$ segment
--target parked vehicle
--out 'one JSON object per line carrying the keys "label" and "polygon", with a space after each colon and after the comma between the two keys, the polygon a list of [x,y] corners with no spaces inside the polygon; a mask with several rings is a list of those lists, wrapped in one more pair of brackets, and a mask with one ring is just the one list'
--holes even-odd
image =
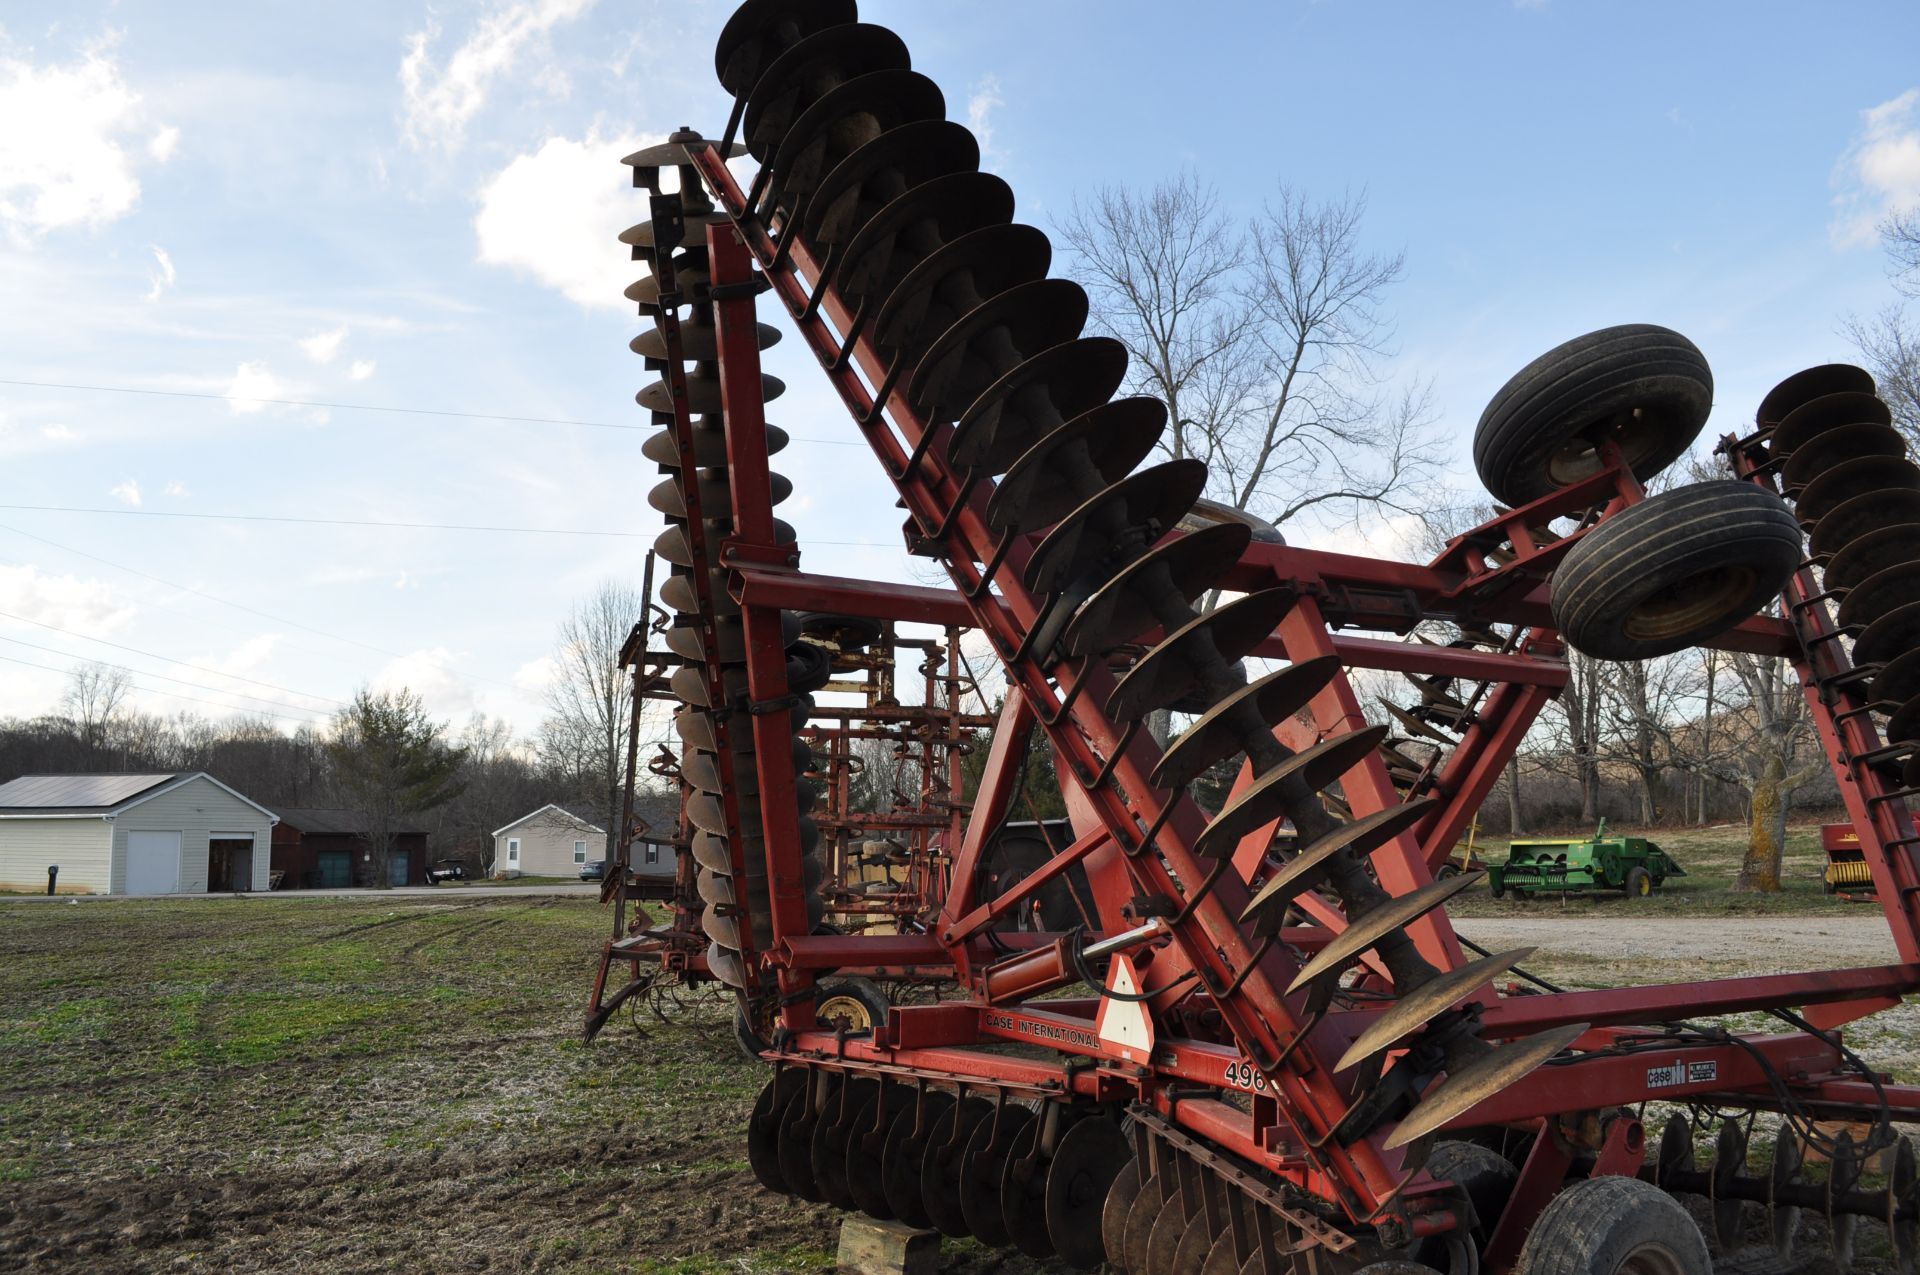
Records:
{"label": "parked vehicle", "polygon": [[1581,839],[1515,841],[1510,844],[1508,862],[1489,868],[1489,883],[1492,894],[1499,898],[1510,889],[1519,900],[1541,891],[1575,892],[1616,889],[1632,897],[1646,897],[1663,886],[1668,877],[1685,875],[1684,870],[1653,842],[1641,837],[1607,836],[1604,818],[1593,837]]}
{"label": "parked vehicle", "polygon": [[425,870],[426,884],[436,885],[444,881],[464,881],[467,876],[464,863],[453,859],[441,859],[430,865]]}
{"label": "parked vehicle", "polygon": [[606,877],[610,865],[605,859],[583,863],[580,869],[580,880],[584,882],[602,880]]}

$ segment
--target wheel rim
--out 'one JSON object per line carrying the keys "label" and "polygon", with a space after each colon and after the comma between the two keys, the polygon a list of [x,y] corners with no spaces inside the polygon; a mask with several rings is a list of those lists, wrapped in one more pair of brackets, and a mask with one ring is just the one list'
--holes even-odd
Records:
{"label": "wheel rim", "polygon": [[1617,447],[1627,468],[1633,471],[1654,453],[1665,431],[1661,414],[1648,408],[1630,408],[1616,414],[1601,426],[1565,440],[1547,455],[1546,468],[1549,481],[1556,488],[1566,487],[1600,472],[1603,467],[1598,454],[1600,441],[1610,441]]}
{"label": "wheel rim", "polygon": [[1664,1244],[1650,1243],[1636,1247],[1625,1254],[1615,1269],[1615,1275],[1689,1275],[1690,1269],[1678,1254]]}
{"label": "wheel rim", "polygon": [[1672,583],[1639,603],[1626,618],[1622,630],[1631,639],[1657,641],[1693,633],[1723,621],[1729,615],[1743,612],[1759,578],[1753,567],[1727,566],[1699,572]]}
{"label": "wheel rim", "polygon": [[842,1028],[850,1032],[870,1030],[873,1026],[873,1019],[868,1007],[857,997],[850,994],[837,994],[825,998],[816,1009],[816,1016],[821,1023]]}

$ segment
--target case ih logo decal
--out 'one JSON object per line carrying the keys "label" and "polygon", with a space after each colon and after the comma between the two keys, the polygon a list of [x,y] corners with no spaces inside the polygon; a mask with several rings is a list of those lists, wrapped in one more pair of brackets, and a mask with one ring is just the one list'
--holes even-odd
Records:
{"label": "case ih logo decal", "polygon": [[1712,1083],[1718,1080],[1718,1062],[1710,1060],[1690,1063],[1678,1061],[1666,1066],[1650,1067],[1647,1073],[1647,1088],[1654,1089],[1689,1084]]}
{"label": "case ih logo decal", "polygon": [[1103,1047],[1097,1037],[1089,1032],[1001,1013],[988,1012],[985,1017],[986,1026],[998,1030],[1009,1031],[1043,1040],[1057,1041],[1085,1049],[1099,1051]]}

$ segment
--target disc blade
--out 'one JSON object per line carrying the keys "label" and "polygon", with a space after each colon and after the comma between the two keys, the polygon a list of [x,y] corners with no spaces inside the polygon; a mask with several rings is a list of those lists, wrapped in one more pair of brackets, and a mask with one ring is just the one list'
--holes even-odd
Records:
{"label": "disc blade", "polygon": [[[1050,277],[1012,287],[975,307],[940,334],[914,368],[907,386],[907,400],[929,427],[949,423],[999,376],[998,358],[1027,356],[1081,335],[1091,303],[1080,285]],[[968,356],[976,346],[991,344],[994,360]]]}
{"label": "disc blade", "polygon": [[1526,947],[1476,960],[1446,973],[1397,1000],[1356,1039],[1333,1069],[1339,1073],[1393,1046],[1539,950],[1535,947]]}
{"label": "disc blade", "polygon": [[1011,222],[1015,205],[1012,191],[1000,177],[975,171],[958,171],[910,187],[872,214],[846,243],[834,264],[834,274],[842,300],[854,313],[863,314],[885,300],[897,284],[926,255],[924,245],[948,243],[983,227]]}
{"label": "disc blade", "polygon": [[1458,742],[1431,725],[1382,697],[1376,697],[1377,701],[1388,713],[1390,717],[1410,735],[1451,747]]}
{"label": "disc blade", "polygon": [[1795,450],[1781,470],[1782,491],[1791,496],[1836,464],[1863,457],[1899,458],[1905,456],[1906,448],[1904,438],[1891,426],[1872,421],[1863,421],[1827,430]]}
{"label": "disc blade", "polygon": [[1833,591],[1844,591],[1883,570],[1920,559],[1920,521],[1883,527],[1848,539],[1835,551],[1825,567],[1823,578],[1826,589]]}
{"label": "disc blade", "polygon": [[1866,493],[1899,490],[1920,492],[1920,467],[1903,457],[1892,459],[1875,456],[1866,456],[1840,462],[1825,470],[1798,493],[1795,506],[1796,516],[1804,523],[1815,523],[1847,500]]}
{"label": "disc blade", "polygon": [[1184,603],[1189,603],[1217,584],[1236,563],[1252,538],[1249,528],[1222,523],[1200,531],[1168,538],[1124,569],[1083,604],[1069,624],[1061,643],[1069,657],[1104,652],[1126,643],[1157,624],[1153,601],[1170,585]]}
{"label": "disc blade", "polygon": [[1268,638],[1296,604],[1297,594],[1286,586],[1251,594],[1196,618],[1152,648],[1119,682],[1106,704],[1107,714],[1122,723],[1137,720],[1156,709],[1171,708],[1198,685],[1201,654],[1210,647],[1229,665],[1243,658]]}
{"label": "disc blade", "polygon": [[982,474],[1002,474],[1037,440],[1110,400],[1124,379],[1127,365],[1126,347],[1108,336],[1080,337],[1042,350],[1005,373],[966,408],[955,425],[948,454],[954,464]]}
{"label": "disc blade", "polygon": [[1887,405],[1872,392],[1870,380],[1867,390],[1855,389],[1825,394],[1802,403],[1791,411],[1774,427],[1771,442],[1774,455],[1790,457],[1796,450],[1823,432],[1859,422],[1891,423],[1891,414]]}
{"label": "disc blade", "polygon": [[1045,1192],[1045,1220],[1051,1242],[1060,1259],[1081,1269],[1094,1270],[1104,1261],[1103,1216],[1108,1197],[1121,1173],[1132,1164],[1132,1148],[1117,1122],[1099,1117],[1076,1122],[1060,1139],[1047,1169]]}
{"label": "disc blade", "polygon": [[1920,696],[1920,650],[1912,650],[1895,658],[1882,667],[1870,683],[1869,694],[1871,700],[1882,704],[1899,705]]}
{"label": "disc blade", "polygon": [[1872,491],[1853,497],[1835,508],[1817,523],[1809,538],[1813,558],[1831,558],[1845,546],[1875,531],[1894,526],[1920,523],[1920,492],[1894,489],[1887,491]]}
{"label": "disc blade", "polygon": [[1900,606],[1920,600],[1920,560],[1915,560],[1877,572],[1851,588],[1837,611],[1837,623],[1844,629],[1864,629]]}
{"label": "disc blade", "polygon": [[1230,857],[1241,838],[1287,814],[1285,791],[1297,781],[1316,794],[1374,753],[1387,732],[1385,727],[1373,726],[1327,739],[1304,751],[1293,754],[1267,772],[1222,811],[1205,828],[1195,842],[1194,854],[1204,857]]}
{"label": "disc blade", "polygon": [[1405,894],[1395,897],[1355,918],[1300,969],[1287,990],[1291,993],[1321,978],[1336,975],[1385,938],[1402,930],[1482,879],[1483,873],[1464,873],[1430,883]]}
{"label": "disc blade", "polygon": [[1486,1098],[1511,1086],[1569,1046],[1590,1028],[1587,1024],[1578,1022],[1500,1045],[1424,1094],[1412,1112],[1394,1129],[1385,1142],[1386,1149],[1396,1149],[1440,1128]]}
{"label": "disc blade", "polygon": [[1920,602],[1912,602],[1893,608],[1866,628],[1855,642],[1852,657],[1856,668],[1887,663],[1897,656],[1920,647]]}
{"label": "disc blade", "polygon": [[986,510],[987,523],[996,533],[1037,531],[1058,522],[1081,503],[1088,484],[1109,485],[1125,477],[1151,453],[1165,427],[1166,409],[1158,399],[1134,397],[1115,400],[1090,410],[1037,441],[1017,459],[997,485]]}
{"label": "disc blade", "polygon": [[1171,744],[1150,776],[1150,783],[1161,789],[1183,788],[1214,764],[1245,750],[1248,742],[1242,734],[1241,711],[1248,708],[1269,730],[1301,710],[1339,674],[1342,664],[1337,656],[1325,655],[1283,668],[1252,682],[1214,706]]}
{"label": "disc blade", "polygon": [[1138,472],[1102,490],[1059,521],[1036,548],[1025,569],[1024,580],[1029,591],[1052,593],[1063,589],[1116,552],[1122,530],[1140,529],[1148,545],[1170,531],[1204,488],[1208,471],[1203,462],[1190,458],[1163,463]]}
{"label": "disc blade", "polygon": [[1279,931],[1286,905],[1323,878],[1326,863],[1335,855],[1346,851],[1363,857],[1417,825],[1439,801],[1435,798],[1420,798],[1341,825],[1298,852],[1277,874],[1266,882],[1242,912],[1241,922],[1256,918],[1255,937],[1264,937]]}
{"label": "disc blade", "polygon": [[1873,377],[1863,369],[1853,365],[1836,363],[1816,366],[1793,374],[1779,383],[1764,397],[1756,414],[1756,424],[1763,428],[1775,426],[1794,410],[1815,399],[1839,393],[1859,393],[1871,396],[1876,388]]}

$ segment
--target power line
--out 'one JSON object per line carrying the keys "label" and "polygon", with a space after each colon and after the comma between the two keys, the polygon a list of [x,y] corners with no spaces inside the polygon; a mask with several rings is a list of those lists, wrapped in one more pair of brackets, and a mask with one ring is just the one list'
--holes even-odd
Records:
{"label": "power line", "polygon": [[330,696],[308,693],[246,676],[235,674],[162,655],[14,614],[0,611],[0,618],[13,620],[152,659],[243,682],[303,698],[310,698],[344,706],[346,702]]}
{"label": "power line", "polygon": [[[230,704],[224,704],[134,684],[131,688],[146,693],[210,706],[232,712],[243,711]],[[67,675],[71,675],[75,670],[71,668],[64,669],[0,654],[0,661]],[[301,726],[313,725],[312,719],[290,718],[280,714],[262,713],[259,715]]]}
{"label": "power line", "polygon": [[180,511],[57,506],[5,503],[0,509],[22,511],[223,521],[269,522],[290,524],[479,532],[517,534],[651,539],[653,533],[561,528],[535,528],[470,524],[448,524],[402,521],[321,518],[297,516],[211,513]]}
{"label": "power line", "polygon": [[[345,644],[354,646],[395,659],[408,658],[400,653],[352,638],[336,634],[265,612],[150,573],[1,523],[0,530],[5,530],[50,547],[153,582],[180,592],[193,595],[240,612]],[[506,688],[507,683],[475,675],[475,680]]]}
{"label": "power line", "polygon": [[[0,385],[220,401],[232,403],[258,403],[380,413],[417,415],[526,424],[554,425],[626,431],[650,432],[657,426],[562,418],[543,418],[392,406],[243,396],[215,393],[0,378]],[[790,435],[792,441],[856,447],[865,445],[859,440],[837,439]]]}
{"label": "power line", "polygon": [[[324,518],[298,516],[243,514],[0,503],[0,509],[19,511],[112,516],[149,517],[215,521],[261,522],[306,525],[478,532],[512,534],[651,539],[658,533],[603,530],[552,528],[533,528],[471,524],[454,524],[400,521]],[[889,548],[902,547],[884,542],[831,540],[804,538],[800,546],[813,545],[844,547]]]}
{"label": "power line", "polygon": [[[252,701],[309,715],[308,721],[322,719],[327,715],[320,710],[302,707],[245,693],[133,668],[108,661],[89,661],[134,676],[157,679],[209,692]],[[2,641],[77,660],[85,660],[84,656],[16,638],[0,635]],[[239,710],[240,706],[229,706],[232,709]]]}

